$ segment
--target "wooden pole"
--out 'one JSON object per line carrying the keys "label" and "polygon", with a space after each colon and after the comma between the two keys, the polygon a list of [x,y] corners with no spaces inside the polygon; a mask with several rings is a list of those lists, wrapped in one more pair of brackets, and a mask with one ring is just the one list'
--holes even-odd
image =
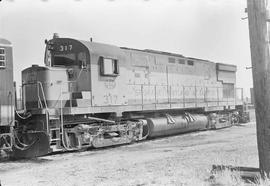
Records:
{"label": "wooden pole", "polygon": [[249,25],[250,44],[252,65],[253,79],[254,90],[255,104],[256,122],[257,126],[257,140],[259,159],[259,165],[261,174],[263,177],[267,174],[268,178],[270,171],[270,70],[269,47],[269,35],[267,27],[267,13],[266,6],[267,0],[247,0],[247,6]]}

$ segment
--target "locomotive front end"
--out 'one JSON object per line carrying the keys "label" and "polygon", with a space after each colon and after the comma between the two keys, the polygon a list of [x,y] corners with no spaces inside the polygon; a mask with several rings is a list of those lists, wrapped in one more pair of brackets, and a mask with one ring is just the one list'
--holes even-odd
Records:
{"label": "locomotive front end", "polygon": [[[89,53],[86,47],[83,46],[80,42],[69,39],[61,39],[55,38],[45,43],[47,43],[45,54],[45,67],[42,67],[35,65],[27,69],[22,72],[22,79],[24,98],[24,103],[25,109],[30,110],[43,108],[44,109],[51,109],[76,106],[79,104],[83,104],[86,106],[90,106],[90,78],[88,73],[90,69],[89,64]],[[79,100],[84,98],[84,100]]]}
{"label": "locomotive front end", "polygon": [[[46,42],[45,59],[45,66],[34,65],[26,69],[22,73],[22,86],[23,102],[25,114],[23,119],[20,123],[20,134],[21,140],[24,144],[28,144],[31,148],[16,151],[17,157],[24,157],[39,156],[54,151],[76,150],[91,147],[102,147],[122,144],[143,139],[142,132],[143,121],[139,120],[129,121],[118,118],[117,122],[114,113],[120,106],[125,105],[125,96],[121,93],[125,84],[123,83],[124,79],[118,77],[119,73],[119,68],[118,64],[121,54],[120,48],[114,46],[65,38],[54,37],[54,38]],[[108,96],[112,94],[119,96],[120,98],[111,102]],[[99,71],[97,67],[102,67],[103,71]]]}
{"label": "locomotive front end", "polygon": [[45,66],[32,65],[32,66],[22,71],[22,95],[24,115],[18,115],[20,124],[18,135],[21,141],[30,148],[17,148],[15,151],[15,157],[27,157],[38,156],[52,152],[51,145],[55,145],[59,150],[63,145],[62,141],[66,138],[62,132],[64,129],[63,113],[74,107],[80,106],[89,107],[90,105],[90,86],[88,69],[90,68],[88,61],[89,61],[89,53],[87,48],[78,41],[70,39],[59,38],[53,38],[51,41],[46,41],[45,60]]}

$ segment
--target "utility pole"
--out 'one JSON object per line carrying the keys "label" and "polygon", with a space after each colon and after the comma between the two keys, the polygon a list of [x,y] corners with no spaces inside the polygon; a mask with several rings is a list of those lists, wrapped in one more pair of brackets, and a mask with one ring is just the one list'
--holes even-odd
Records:
{"label": "utility pole", "polygon": [[252,65],[253,81],[254,88],[255,106],[256,119],[257,131],[257,141],[259,157],[259,164],[261,174],[264,178],[265,174],[269,177],[270,169],[270,67],[269,44],[269,35],[267,25],[268,19],[268,15],[266,7],[268,0],[247,0],[247,6],[249,25],[250,44]]}

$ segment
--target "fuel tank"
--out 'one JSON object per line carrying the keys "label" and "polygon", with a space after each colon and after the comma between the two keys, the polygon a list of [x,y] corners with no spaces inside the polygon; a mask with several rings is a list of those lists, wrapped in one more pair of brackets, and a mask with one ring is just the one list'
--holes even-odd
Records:
{"label": "fuel tank", "polygon": [[165,136],[183,133],[193,131],[202,130],[207,128],[208,124],[208,120],[207,116],[203,115],[197,115],[185,114],[183,115],[173,116],[167,115],[164,117],[153,118],[149,118],[147,119],[148,131],[148,137],[152,138],[154,137]]}

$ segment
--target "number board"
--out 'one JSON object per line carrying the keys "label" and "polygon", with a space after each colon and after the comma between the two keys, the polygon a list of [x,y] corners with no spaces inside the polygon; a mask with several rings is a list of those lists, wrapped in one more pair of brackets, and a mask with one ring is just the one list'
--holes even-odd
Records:
{"label": "number board", "polygon": [[74,45],[70,44],[64,43],[66,44],[58,44],[56,48],[56,51],[61,52],[69,52],[73,50],[73,46]]}

